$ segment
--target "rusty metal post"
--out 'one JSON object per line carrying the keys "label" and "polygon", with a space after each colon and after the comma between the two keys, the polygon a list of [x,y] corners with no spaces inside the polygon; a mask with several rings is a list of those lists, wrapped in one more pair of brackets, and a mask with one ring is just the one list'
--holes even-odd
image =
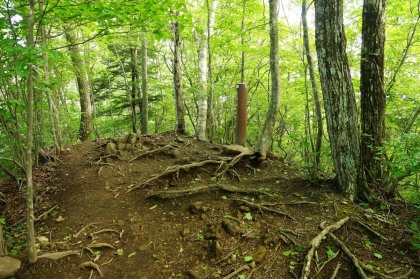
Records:
{"label": "rusty metal post", "polygon": [[240,83],[238,84],[237,85],[237,115],[236,138],[236,142],[237,144],[245,146],[246,142],[247,134],[247,94],[248,96],[247,85],[244,83]]}

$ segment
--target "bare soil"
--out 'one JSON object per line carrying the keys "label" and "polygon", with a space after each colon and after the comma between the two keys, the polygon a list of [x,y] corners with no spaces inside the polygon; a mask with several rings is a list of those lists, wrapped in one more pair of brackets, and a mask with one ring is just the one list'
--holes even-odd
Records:
{"label": "bare soil", "polygon": [[[108,144],[113,138],[76,144],[67,147],[58,160],[44,164],[35,173],[36,197],[36,216],[41,218],[35,224],[40,256],[61,251],[60,259],[41,258],[33,265],[25,264],[15,278],[101,278],[155,278],[299,278],[313,239],[321,232],[320,225],[329,226],[349,215],[350,219],[332,233],[348,247],[360,264],[375,271],[364,270],[370,278],[420,278],[419,263],[419,252],[411,249],[410,221],[415,218],[416,210],[409,205],[401,203],[367,204],[353,204],[338,194],[332,181],[327,179],[314,183],[304,179],[305,170],[279,159],[273,158],[260,162],[248,152],[234,164],[229,164],[237,154],[227,154],[226,148],[196,140],[191,137],[169,132],[141,137],[126,151],[113,152]],[[336,278],[359,278],[354,264],[333,239],[327,235],[316,249],[311,262],[309,278],[329,278],[338,267]],[[25,240],[25,235],[11,232],[11,227],[20,227],[24,222],[24,196],[14,185],[5,182],[0,190],[6,197],[0,208],[7,223],[6,231],[13,234],[14,245]],[[25,251],[16,256],[25,260]],[[65,257],[67,251],[74,251]]]}

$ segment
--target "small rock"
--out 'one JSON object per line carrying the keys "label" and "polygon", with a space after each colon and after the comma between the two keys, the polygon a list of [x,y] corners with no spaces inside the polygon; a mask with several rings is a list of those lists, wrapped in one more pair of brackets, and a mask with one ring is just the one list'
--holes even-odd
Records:
{"label": "small rock", "polygon": [[233,221],[231,220],[224,220],[222,223],[223,227],[227,233],[231,236],[236,236],[242,234],[243,232],[242,228]]}
{"label": "small rock", "polygon": [[255,250],[252,256],[255,262],[260,264],[265,257],[267,253],[265,246],[259,246],[256,251]]}
{"label": "small rock", "polygon": [[64,219],[61,215],[54,221],[58,222],[62,222],[66,219],[65,218]]}
{"label": "small rock", "polygon": [[189,206],[189,209],[190,213],[194,214],[198,214],[201,210],[203,206],[203,202],[198,201],[193,204]]}
{"label": "small rock", "polygon": [[139,251],[146,251],[150,248],[149,247],[148,243],[144,243],[146,244],[142,244],[139,249],[141,250]]}
{"label": "small rock", "polygon": [[21,266],[21,262],[18,260],[17,259],[6,256],[2,256],[4,257],[0,257],[0,278],[7,278],[12,276],[19,270]]}
{"label": "small rock", "polygon": [[194,270],[190,270],[186,272],[186,275],[189,277],[187,278],[196,279],[200,278],[200,275],[198,271]]}
{"label": "small rock", "polygon": [[175,141],[175,142],[180,143],[185,143],[185,139],[178,137],[177,138]]}
{"label": "small rock", "polygon": [[122,151],[126,150],[126,144],[121,142],[119,142],[117,146],[118,148],[118,150]]}

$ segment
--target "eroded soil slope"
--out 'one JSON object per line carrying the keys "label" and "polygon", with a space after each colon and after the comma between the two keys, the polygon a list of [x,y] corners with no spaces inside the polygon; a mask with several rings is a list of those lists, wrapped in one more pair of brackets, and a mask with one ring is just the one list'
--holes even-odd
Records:
{"label": "eroded soil slope", "polygon": [[[337,271],[336,278],[359,278],[354,262],[371,278],[396,278],[405,274],[407,278],[420,278],[418,252],[411,250],[409,221],[414,218],[415,209],[403,204],[372,204],[361,206],[345,200],[332,189],[331,182],[313,185],[303,179],[305,173],[297,167],[275,158],[269,159],[259,164],[246,150],[232,150],[173,133],[166,133],[130,139],[111,139],[76,144],[68,147],[57,162],[45,164],[36,174],[37,216],[42,216],[36,223],[36,233],[39,240],[40,255],[47,255],[32,266],[25,265],[16,278],[165,278],[300,278],[304,264],[309,278],[329,278]],[[322,238],[319,247],[312,249],[310,243],[324,228],[336,224],[338,228],[330,230],[354,254],[354,260],[329,236]],[[5,208],[7,218],[18,221],[19,208],[24,208],[23,199],[8,200],[10,205]]]}

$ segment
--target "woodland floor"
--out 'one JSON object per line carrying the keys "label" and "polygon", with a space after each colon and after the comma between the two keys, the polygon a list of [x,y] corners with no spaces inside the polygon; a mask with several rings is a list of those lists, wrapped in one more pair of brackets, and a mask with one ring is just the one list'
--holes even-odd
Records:
{"label": "woodland floor", "polygon": [[[321,239],[320,246],[311,252],[311,241],[321,232],[320,225],[324,220],[327,227],[348,216],[349,220],[332,233],[344,243],[370,278],[420,278],[419,252],[411,249],[410,240],[412,234],[409,225],[416,211],[406,203],[355,205],[337,194],[328,180],[313,185],[304,179],[304,170],[278,159],[269,159],[258,165],[252,161],[252,156],[244,156],[235,164],[229,164],[235,156],[226,154],[221,146],[198,141],[190,137],[168,133],[140,137],[139,141],[130,152],[124,151],[108,157],[105,148],[108,140],[80,143],[68,146],[57,161],[44,164],[35,173],[36,196],[35,203],[37,217],[42,216],[35,224],[41,255],[60,251],[59,258],[69,251],[69,255],[58,259],[40,258],[35,265],[25,264],[15,278],[100,278],[149,278],[300,278],[308,252],[312,257],[309,278],[331,278],[334,271],[339,270],[335,278],[359,278],[354,263],[329,235]],[[0,187],[7,200],[0,207],[7,224],[21,225],[24,219],[25,205],[23,197],[12,184],[5,183]],[[25,235],[14,234],[15,239],[25,240]],[[129,160],[141,154],[145,155],[134,160]],[[24,250],[18,257],[25,258]]]}

